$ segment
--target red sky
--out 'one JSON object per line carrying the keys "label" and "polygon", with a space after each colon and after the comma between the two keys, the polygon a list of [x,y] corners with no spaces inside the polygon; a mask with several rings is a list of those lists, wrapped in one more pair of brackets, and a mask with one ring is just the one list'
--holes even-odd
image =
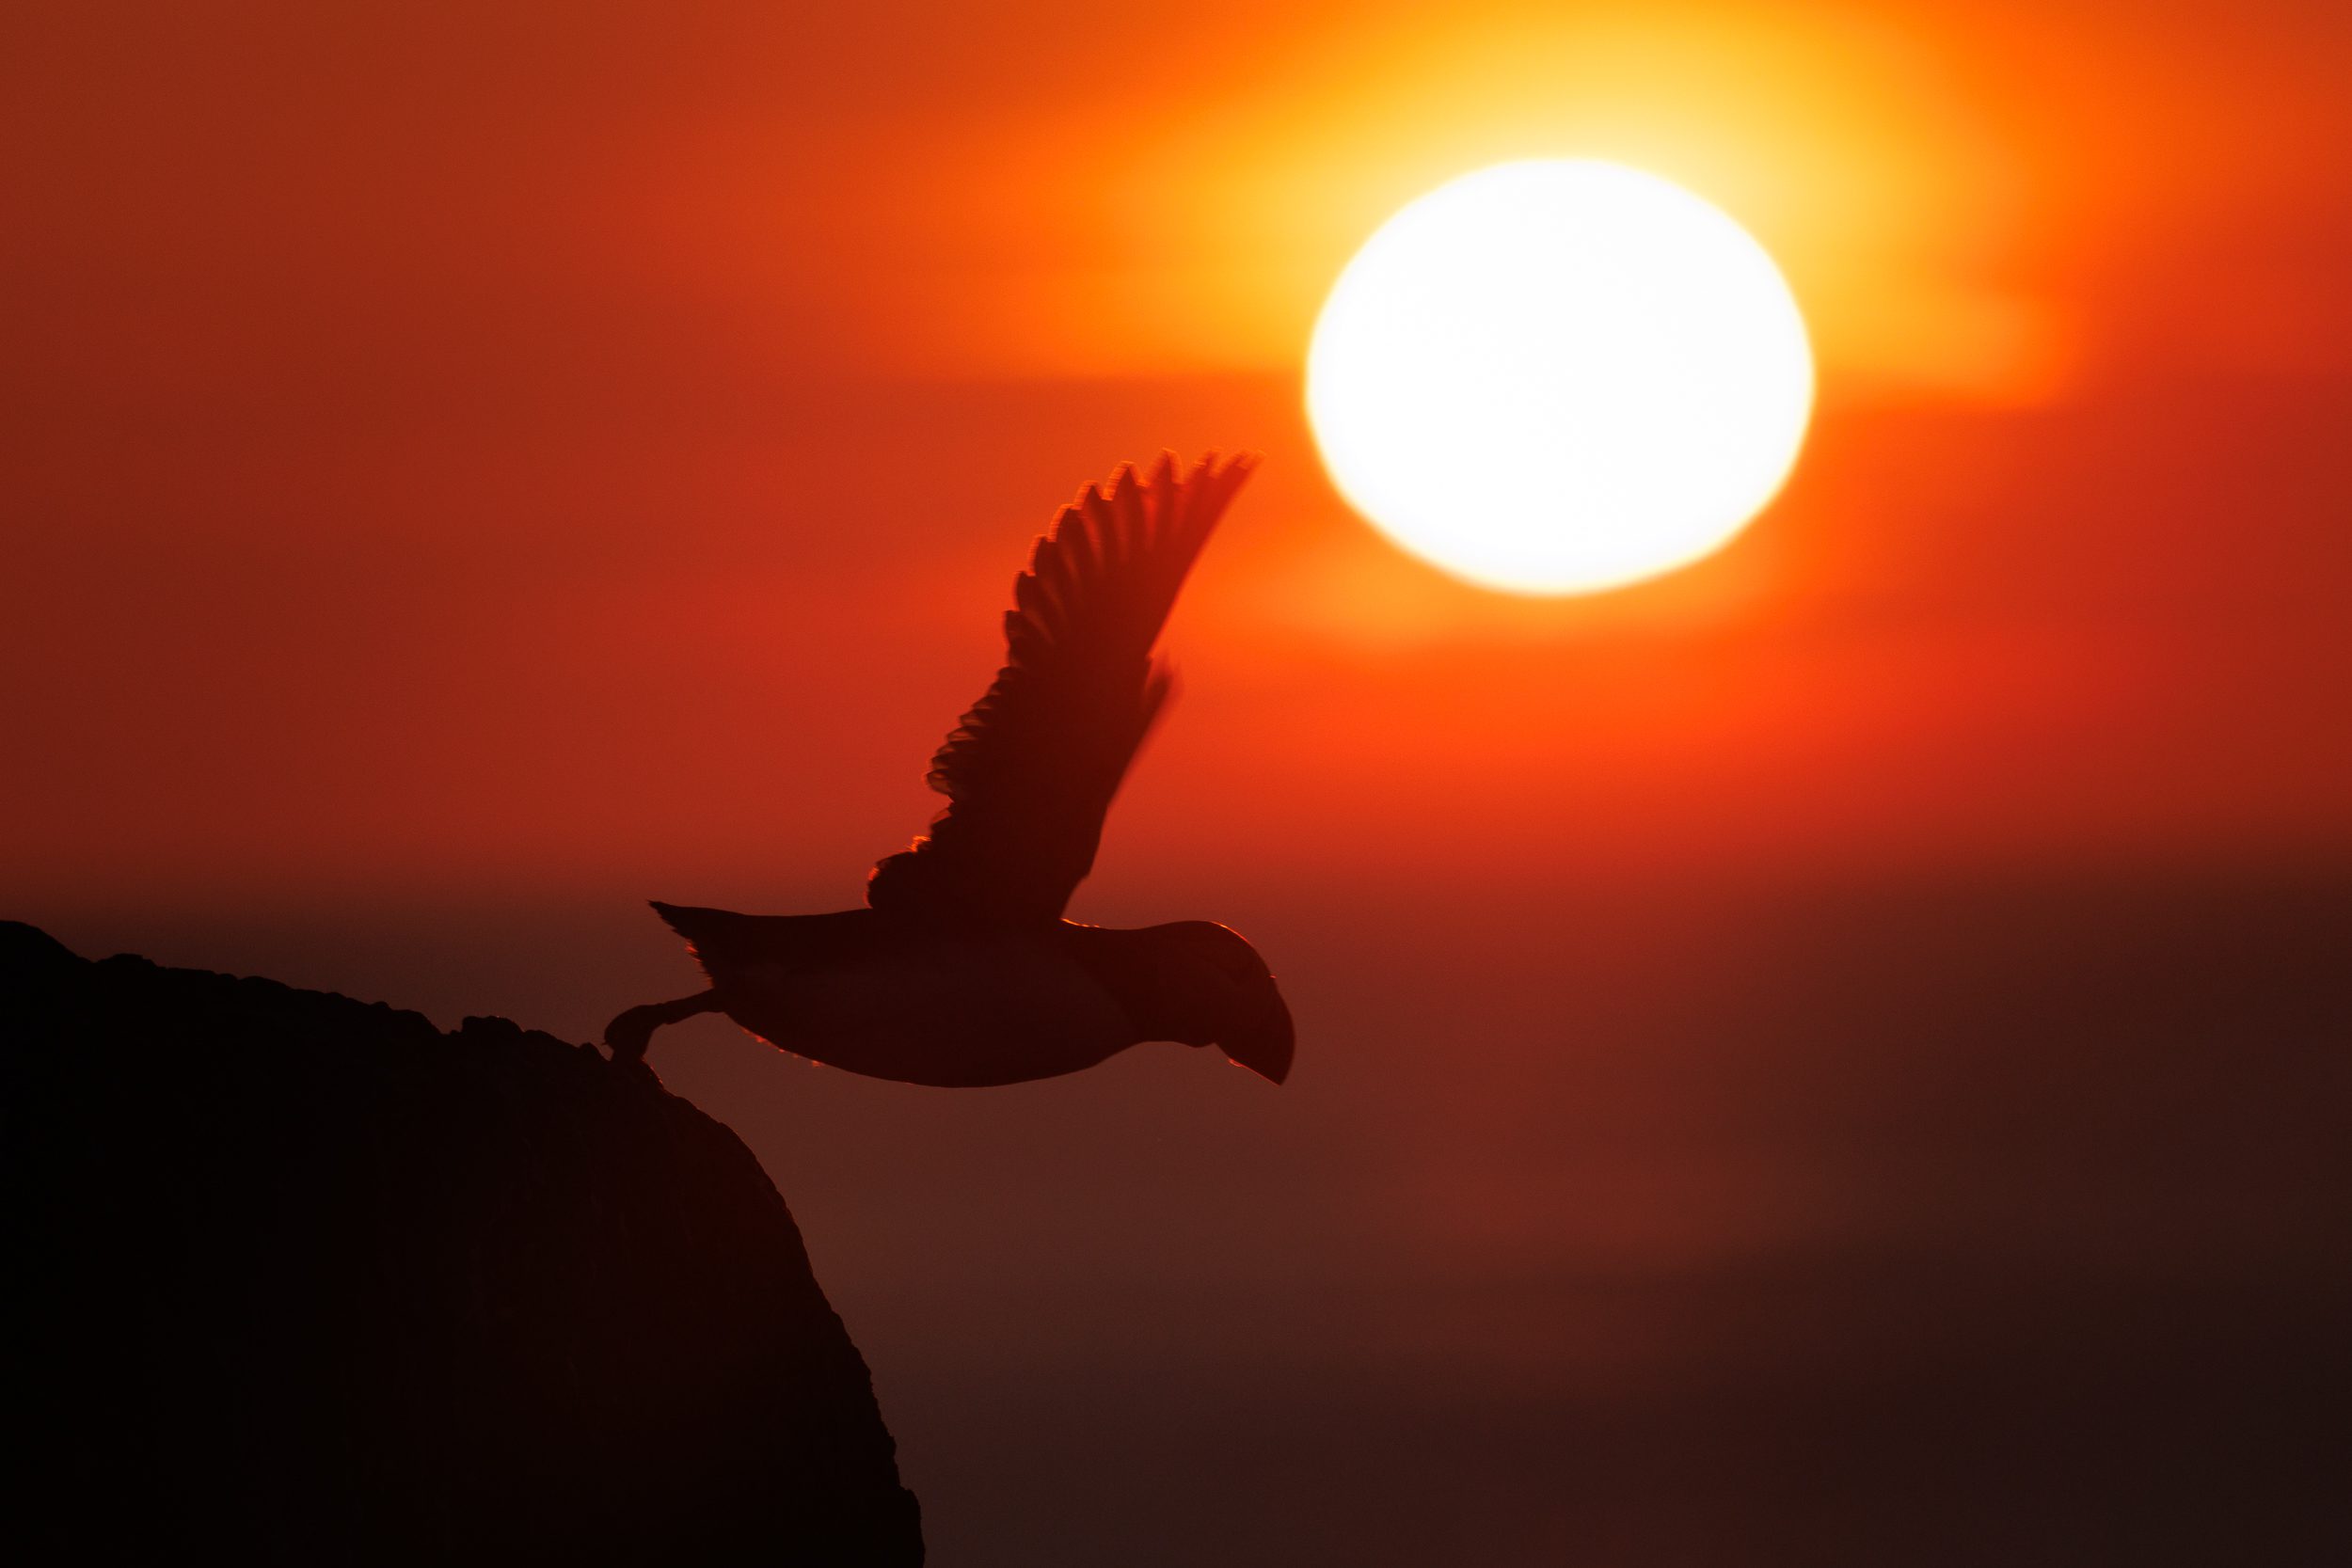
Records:
{"label": "red sky", "polygon": [[[2352,853],[2352,641],[2351,13],[2339,7],[1239,5],[1090,7],[996,5],[17,6],[0,24],[0,907],[94,954],[126,948],[458,1014],[499,1010],[574,1036],[688,977],[643,896],[772,910],[837,907],[929,815],[922,761],[993,668],[997,615],[1028,537],[1079,482],[1165,447],[1267,453],[1170,628],[1186,691],[1120,801],[1082,917],[1230,919],[1272,954],[1302,1018],[1300,1081],[1278,1098],[1163,1060],[969,1106],[805,1072],[718,1029],[681,1035],[670,1081],[743,1131],[795,1202],[959,1561],[1018,1519],[955,1401],[999,1398],[933,1292],[982,1303],[1044,1410],[1093,1410],[1050,1370],[1086,1289],[1125,1323],[1172,1291],[1203,1319],[1270,1312],[1279,1324],[1197,1352],[1301,1378],[1328,1354],[1461,1370],[1466,1321],[1571,1385],[1635,1338],[1687,1373],[1708,1335],[1640,1293],[1466,1299],[1505,1278],[1658,1280],[1916,1231],[1965,1247],[1983,1216],[1883,1133],[1947,1092],[1963,1104],[1944,1165],[2004,1192],[2000,1076],[1955,1038],[1912,1078],[1762,1021],[1819,1006],[1853,918],[1776,912],[1854,895],[1934,929],[1943,888],[2137,888],[2340,873]],[[1685,182],[1735,214],[1781,259],[1817,336],[1823,403],[1790,487],[1733,548],[1668,580],[1592,599],[1521,602],[1454,584],[1395,554],[1346,513],[1319,470],[1299,408],[1299,360],[1322,290],[1388,212],[1455,172],[1531,154],[1613,156]],[[2122,970],[2272,916],[2134,916],[2132,896],[2077,894]],[[2244,1208],[2171,1236],[2187,1257],[2279,1206],[2250,1176]],[[2096,1171],[2064,1190],[2120,1235]],[[2213,987],[2280,994],[2243,954]],[[1081,1165],[1120,1196],[1059,1201]],[[1972,943],[2013,925],[1968,904]],[[1939,998],[1970,982],[1919,960]]]}
{"label": "red sky", "polygon": [[[1757,12],[1311,9],[1246,24],[1240,13],[871,8],[818,23],[783,9],[564,8],[59,10],[15,24],[9,292],[11,806],[45,824],[15,872],[53,896],[113,877],[157,893],[579,879],[598,871],[851,875],[925,813],[913,761],[987,673],[993,610],[1025,537],[1079,480],[1161,447],[1256,446],[1272,461],[1187,603],[1174,641],[1196,692],[1117,824],[1128,868],[1186,832],[1327,871],[1333,840],[1379,832],[1445,863],[1477,848],[1428,827],[1432,791],[1547,857],[1941,860],[1987,854],[2343,850],[2352,752],[2325,712],[2346,666],[2335,621],[2352,576],[2344,464],[2352,163],[2337,124],[2343,23],[2256,13],[2213,34],[2146,14]],[[1821,342],[1824,407],[1799,477],[1773,513],[1725,557],[1652,589],[1531,607],[1454,586],[1393,557],[1346,515],[1318,470],[1298,413],[1298,356],[1322,287],[1387,210],[1464,166],[1546,150],[1628,156],[1725,201],[1782,256]]]}

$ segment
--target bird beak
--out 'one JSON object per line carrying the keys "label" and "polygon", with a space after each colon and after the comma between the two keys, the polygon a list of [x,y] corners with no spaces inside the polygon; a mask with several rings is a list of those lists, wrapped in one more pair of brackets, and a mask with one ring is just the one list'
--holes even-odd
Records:
{"label": "bird beak", "polygon": [[1295,1029],[1287,1006],[1277,994],[1270,1013],[1244,1031],[1218,1043],[1230,1059],[1277,1085],[1283,1083],[1290,1069],[1295,1052]]}

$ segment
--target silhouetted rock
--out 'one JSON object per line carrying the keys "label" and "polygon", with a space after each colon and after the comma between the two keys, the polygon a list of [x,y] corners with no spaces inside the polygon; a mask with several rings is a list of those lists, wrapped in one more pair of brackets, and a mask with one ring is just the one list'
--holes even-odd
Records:
{"label": "silhouetted rock", "polygon": [[865,1365],[812,1275],[795,1223],[752,1155],[729,1132],[636,1070],[500,1019],[473,1019],[446,1035],[414,1012],[122,957],[87,963],[31,927],[0,923],[0,1032],[18,1240],[11,1259],[33,1313],[19,1343],[18,1431],[41,1449],[20,1472],[13,1541],[71,1559],[174,1558],[205,1546],[243,1560],[611,1560],[912,1565],[922,1557],[915,1499],[901,1487]]}

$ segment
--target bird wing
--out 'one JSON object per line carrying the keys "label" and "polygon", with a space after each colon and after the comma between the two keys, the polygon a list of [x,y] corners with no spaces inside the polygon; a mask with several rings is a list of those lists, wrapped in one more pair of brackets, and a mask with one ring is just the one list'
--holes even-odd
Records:
{"label": "bird wing", "polygon": [[1169,693],[1170,676],[1150,653],[1186,575],[1230,499],[1256,464],[1252,455],[1205,459],[1186,472],[1165,453],[1146,482],[1125,466],[1105,487],[1086,486],[1036,544],[1005,620],[1009,654],[993,683],[934,754],[927,783],[950,801],[909,849],[883,858],[868,879],[867,902],[876,911],[967,921],[1046,923],[1057,918],[1092,864],[1106,812],[1128,766]]}

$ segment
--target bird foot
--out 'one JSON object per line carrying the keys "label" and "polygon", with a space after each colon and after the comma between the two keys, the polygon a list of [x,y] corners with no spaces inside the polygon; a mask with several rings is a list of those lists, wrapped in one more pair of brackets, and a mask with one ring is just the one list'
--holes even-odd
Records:
{"label": "bird foot", "polygon": [[610,1022],[603,1030],[603,1040],[614,1063],[640,1063],[645,1055],[653,1031],[664,1022],[660,1005],[648,1005],[628,1008]]}
{"label": "bird foot", "polygon": [[718,1007],[713,992],[706,992],[674,1001],[640,1006],[627,1009],[607,1024],[602,1037],[614,1063],[625,1064],[644,1061],[654,1029]]}

